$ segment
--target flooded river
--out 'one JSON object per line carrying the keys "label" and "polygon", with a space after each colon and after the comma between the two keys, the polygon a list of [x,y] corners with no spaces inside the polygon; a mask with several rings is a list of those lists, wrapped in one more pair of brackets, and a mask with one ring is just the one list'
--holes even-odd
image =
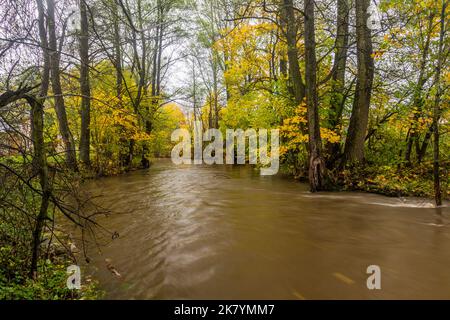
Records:
{"label": "flooded river", "polygon": [[[210,166],[175,166],[169,161],[162,160],[154,163],[150,170],[91,182],[85,187],[94,194],[103,196],[96,201],[110,209],[115,213],[100,220],[102,225],[119,233],[120,237],[97,250],[91,250],[92,261],[87,270],[100,284],[108,299],[386,299],[450,298],[450,209],[447,203],[440,216],[426,199],[399,199],[361,193],[330,193],[310,194],[307,186],[283,177],[263,177],[250,167]],[[365,283],[369,275],[365,272],[370,264],[381,267],[381,290],[369,291]],[[112,265],[122,277],[115,276],[110,270]]]}

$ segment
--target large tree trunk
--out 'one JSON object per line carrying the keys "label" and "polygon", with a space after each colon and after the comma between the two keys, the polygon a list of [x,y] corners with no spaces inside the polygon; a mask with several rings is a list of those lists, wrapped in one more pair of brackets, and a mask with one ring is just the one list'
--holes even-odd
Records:
{"label": "large tree trunk", "polygon": [[304,25],[305,33],[305,62],[306,68],[305,72],[307,113],[308,119],[309,145],[310,158],[309,165],[309,173],[310,187],[312,192],[316,192],[322,190],[324,185],[324,177],[325,167],[322,155],[322,144],[321,140],[318,108],[317,83],[317,77],[316,73],[317,69],[315,31],[314,0],[305,0],[304,5],[305,21]]}
{"label": "large tree trunk", "polygon": [[[434,123],[432,123],[425,135],[424,139],[417,155],[417,160],[418,164],[421,164],[426,155],[429,144],[431,139],[433,135],[434,129]],[[408,164],[412,163],[410,161],[406,163]]]}
{"label": "large tree trunk", "polygon": [[48,93],[50,78],[50,64],[48,48],[48,43],[46,30],[45,13],[44,5],[42,0],[37,0],[37,5],[39,17],[38,22],[39,31],[43,60],[43,69],[41,73],[41,84],[38,98],[26,97],[31,109],[31,133],[32,137],[34,154],[33,161],[33,171],[39,176],[39,180],[42,192],[41,201],[39,212],[36,218],[33,234],[33,240],[31,252],[30,277],[37,277],[37,268],[42,232],[46,217],[49,204],[51,190],[48,177],[47,158],[44,139],[44,103]]}
{"label": "large tree trunk", "polygon": [[[137,0],[137,12],[136,14],[139,31],[133,27],[131,40],[133,51],[133,64],[137,71],[138,84],[136,96],[132,100],[134,112],[137,115],[142,115],[141,104],[144,97],[148,94],[147,89],[147,44],[144,27],[143,26],[144,22],[143,19],[144,15],[142,5],[142,0]],[[141,163],[144,168],[148,168],[150,163],[146,156],[148,148],[144,140],[142,147],[141,154]],[[128,157],[129,161],[126,161],[130,166],[131,164],[136,143],[133,138],[129,140],[129,150]],[[149,106],[147,105],[145,109],[147,113],[144,118],[143,123],[148,133],[150,126],[150,121],[148,121]],[[138,47],[138,41],[140,42]]]}
{"label": "large tree trunk", "polygon": [[218,88],[218,70],[217,59],[214,53],[212,58],[213,84],[213,99],[214,115],[213,128],[218,129],[219,127],[219,110],[218,101],[219,97]]}
{"label": "large tree trunk", "polygon": [[440,165],[439,136],[439,125],[440,111],[441,97],[443,93],[441,85],[441,76],[443,64],[444,56],[444,44],[446,13],[446,8],[448,4],[448,0],[442,0],[442,9],[441,13],[439,46],[438,55],[438,63],[436,68],[435,79],[435,84],[437,89],[433,111],[433,127],[434,131],[433,134],[434,140],[433,147],[433,170],[434,184],[435,198],[436,206],[442,206],[442,194],[440,182]]}
{"label": "large tree trunk", "polygon": [[[139,0],[138,3],[138,14],[139,22],[140,36],[142,55],[140,63],[138,64],[140,67],[139,72],[139,76],[138,97],[136,100],[136,107],[138,108],[135,113],[139,114],[139,108],[141,104],[143,97],[147,96],[148,92],[146,84],[147,84],[147,41],[145,37],[144,25],[143,18],[144,14],[142,6],[142,2]],[[142,150],[141,164],[143,168],[147,168],[150,166],[150,162],[147,157],[148,145],[144,140]],[[148,106],[146,110],[147,111],[145,123],[146,130],[147,134],[151,132],[151,123]],[[137,51],[136,52],[136,56],[138,56]],[[132,148],[129,149],[132,150]]]}
{"label": "large tree trunk", "polygon": [[[134,100],[134,110],[137,115],[139,112],[140,105],[144,96],[146,95],[146,68],[147,42],[145,39],[145,34],[143,28],[143,22],[142,1],[138,0],[137,3],[138,12],[137,10],[138,24],[140,36],[139,42],[141,42],[138,48],[138,31],[133,29],[132,34],[132,41],[134,60],[138,73],[138,84],[136,96]],[[139,49],[142,50],[141,56],[139,56]]]}
{"label": "large tree trunk", "polygon": [[31,253],[32,258],[30,268],[30,276],[36,279],[37,273],[37,265],[39,257],[42,232],[47,218],[47,214],[51,193],[50,185],[48,177],[47,157],[45,149],[44,136],[43,131],[44,133],[44,107],[42,102],[46,99],[34,98],[29,97],[27,98],[32,110],[33,143],[34,155],[34,160],[35,170],[38,174],[42,194],[39,212],[36,218],[33,234],[33,239]]}
{"label": "large tree trunk", "polygon": [[[47,155],[45,150],[44,133],[44,107],[45,95],[43,98],[41,93],[45,91],[46,83],[41,83],[40,96],[36,97],[28,93],[34,88],[28,87],[24,87],[15,91],[7,91],[0,96],[0,108],[17,101],[23,99],[27,101],[31,108],[31,120],[33,149],[34,153],[33,160],[33,171],[37,173],[41,189],[41,202],[39,212],[35,218],[33,232],[33,239],[31,245],[31,260],[29,272],[29,276],[35,278],[37,275],[38,259],[39,259],[42,231],[44,227],[51,195],[51,190],[48,176]],[[46,72],[44,68],[43,77]]]}
{"label": "large tree trunk", "polygon": [[[41,75],[41,83],[39,95],[41,99],[46,99],[48,92],[50,80],[50,71],[49,64],[50,66],[47,32],[46,28],[45,9],[43,2],[43,0],[36,0],[38,12],[38,27],[43,60],[43,69]],[[33,136],[33,114],[32,109],[30,113],[30,118],[31,136]],[[35,164],[33,167],[36,168]],[[32,160],[35,161],[35,159]]]}
{"label": "large tree trunk", "polygon": [[37,0],[37,4],[39,17],[38,22],[40,41],[41,48],[42,52],[43,62],[43,69],[41,74],[41,78],[40,94],[39,92],[40,99],[45,99],[48,93],[49,86],[50,80],[50,57],[48,47],[48,41],[46,28],[45,11],[44,7],[43,0]]}
{"label": "large tree trunk", "polygon": [[281,9],[281,18],[285,21],[286,27],[286,38],[288,49],[289,74],[291,82],[292,82],[295,100],[298,105],[302,103],[305,96],[305,85],[303,82],[299,64],[298,50],[297,45],[297,34],[298,28],[294,13],[293,0],[283,0],[283,6]]}
{"label": "large tree trunk", "polygon": [[[219,58],[215,50],[212,50],[211,55],[211,65],[213,81],[212,89],[213,91],[213,99],[214,115],[213,128],[218,129],[219,127],[219,108],[218,101],[219,97],[218,86],[218,76]],[[212,44],[216,43],[216,23],[215,14],[214,1],[210,1],[210,20],[211,18],[210,27],[210,40]]]}
{"label": "large tree trunk", "polygon": [[113,12],[114,18],[113,16],[114,28],[114,59],[116,74],[116,95],[120,101],[122,97],[122,85],[123,81],[122,68],[122,58],[121,41],[120,37],[119,16],[119,12],[117,3],[113,0]]}
{"label": "large tree trunk", "polygon": [[[157,22],[155,39],[155,43],[153,51],[152,72],[152,104],[152,110],[148,110],[152,113],[158,108],[160,102],[161,84],[161,71],[162,49],[162,43],[164,34],[163,23],[163,15],[164,13],[161,1],[159,0],[157,2]],[[151,119],[147,119],[147,133],[151,133],[152,128]]]}
{"label": "large tree trunk", "polygon": [[344,159],[344,164],[359,163],[364,160],[364,151],[365,139],[368,125],[369,113],[374,73],[374,61],[372,55],[372,47],[371,32],[367,25],[369,17],[368,8],[370,4],[370,0],[356,0],[356,23],[357,55],[358,65],[356,89],[350,124],[348,130],[348,134],[345,146]]}
{"label": "large tree trunk", "polygon": [[[116,83],[115,86],[116,95],[120,104],[122,97],[123,85],[124,81],[123,76],[122,48],[121,42],[120,27],[119,23],[120,21],[120,17],[118,5],[116,1],[112,1],[113,27],[113,35],[114,57],[114,63]],[[134,142],[129,140],[122,136],[120,138],[121,150],[120,160],[123,167],[130,169],[132,164],[133,158],[133,152]]]}
{"label": "large tree trunk", "polygon": [[60,55],[57,48],[56,30],[55,21],[55,4],[54,0],[47,0],[47,14],[48,24],[49,40],[50,58],[51,80],[55,103],[56,115],[57,115],[59,131],[63,141],[65,149],[66,161],[68,167],[74,171],[78,170],[77,166],[75,144],[68,124],[60,77],[60,68],[59,64],[60,60]]}
{"label": "large tree trunk", "polygon": [[[332,79],[332,94],[329,119],[329,128],[339,134],[340,134],[340,128],[345,100],[345,75],[347,59],[349,36],[349,16],[350,10],[348,0],[338,0],[337,7],[337,26],[335,46],[335,56]],[[329,166],[333,166],[340,153],[340,142],[335,143],[330,143],[327,147],[329,159]]]}
{"label": "large tree trunk", "polygon": [[164,34],[165,30],[164,25],[164,9],[165,8],[161,7],[160,20],[159,18],[160,29],[159,36],[158,51],[157,68],[157,72],[156,77],[157,75],[156,84],[156,95],[159,97],[161,93],[161,66],[163,47]]}
{"label": "large tree trunk", "polygon": [[90,167],[90,94],[89,61],[89,37],[87,9],[85,1],[81,0],[79,6],[80,10],[81,26],[79,41],[80,63],[81,61],[80,74],[80,86],[82,98],[81,99],[81,121],[80,144],[79,148],[80,150],[80,159],[83,164]]}
{"label": "large tree trunk", "polygon": [[[155,43],[153,55],[152,68],[152,97],[156,96],[157,88],[157,82],[156,84],[157,78],[158,55],[159,47],[159,39],[160,39],[159,35],[160,31],[160,27],[159,18],[158,19],[158,23],[156,27]],[[159,7],[158,10],[158,18],[159,16]]]}
{"label": "large tree trunk", "polygon": [[[277,34],[277,37],[282,37],[285,33],[287,29],[287,23],[286,18],[284,12],[284,2],[280,2],[279,5],[279,9],[280,15],[279,19],[280,29],[281,29],[280,34]],[[280,54],[279,61],[279,72],[282,79],[284,80],[288,78],[288,63],[284,54]]]}

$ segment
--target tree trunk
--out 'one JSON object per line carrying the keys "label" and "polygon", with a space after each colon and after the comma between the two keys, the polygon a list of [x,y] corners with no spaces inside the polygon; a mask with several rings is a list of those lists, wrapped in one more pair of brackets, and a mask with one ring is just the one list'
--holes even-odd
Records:
{"label": "tree trunk", "polygon": [[78,170],[77,166],[75,144],[68,124],[60,77],[59,62],[60,56],[57,50],[56,28],[55,23],[55,4],[54,0],[47,0],[47,16],[48,22],[49,42],[50,58],[51,80],[55,103],[55,108],[58,121],[59,131],[63,141],[65,149],[67,167],[75,171]]}
{"label": "tree trunk", "polygon": [[[147,89],[147,68],[146,64],[147,60],[147,42],[145,36],[143,17],[142,2],[139,0],[138,3],[138,15],[140,32],[140,36],[142,55],[140,63],[138,64],[139,68],[139,76],[138,97],[136,100],[136,114],[139,114],[139,107],[142,101],[143,97],[148,94]],[[143,141],[142,151],[141,162],[142,167],[146,169],[150,167],[150,162],[147,157],[148,145],[146,141]],[[147,106],[147,111],[145,123],[146,131],[149,134],[151,130],[151,122],[149,119],[149,111]],[[136,51],[136,57],[138,57],[137,48]]]}
{"label": "tree trunk", "polygon": [[[153,110],[156,110],[159,104],[159,99],[161,88],[160,80],[161,74],[161,63],[162,51],[163,29],[163,20],[162,22],[163,10],[161,0],[157,0],[157,22],[155,40],[154,53],[153,51],[152,71],[152,106]],[[150,119],[147,119],[147,126],[146,124],[147,133],[151,133],[151,123]]]}
{"label": "tree trunk", "polygon": [[318,108],[317,81],[317,76],[316,46],[315,33],[314,0],[305,0],[304,5],[305,20],[304,24],[305,34],[305,62],[306,68],[305,72],[306,86],[306,95],[309,141],[309,178],[311,191],[316,192],[323,189],[324,181],[323,179],[325,170],[324,163],[322,156],[322,144],[321,140]]}
{"label": "tree trunk", "polygon": [[48,93],[49,86],[50,80],[50,57],[48,47],[48,41],[46,29],[45,12],[44,6],[43,4],[43,0],[37,0],[37,4],[39,17],[38,21],[40,41],[40,44],[42,52],[43,62],[43,69],[41,75],[41,83],[39,97],[41,99],[45,99]]}
{"label": "tree trunk", "polygon": [[158,19],[159,31],[159,36],[158,34],[159,40],[157,46],[157,55],[156,76],[156,95],[159,97],[161,93],[161,64],[163,47],[164,31],[164,10],[163,5],[160,0],[158,0],[158,5],[159,15]]}
{"label": "tree trunk", "polygon": [[372,55],[372,46],[371,33],[367,25],[369,17],[368,8],[370,4],[370,0],[356,0],[356,25],[357,55],[358,65],[356,89],[352,112],[344,153],[344,164],[361,163],[364,159],[364,147],[366,134],[368,125],[369,113],[374,73],[374,61]]}
{"label": "tree trunk", "polygon": [[122,55],[120,34],[119,19],[119,15],[118,6],[116,2],[117,1],[113,1],[113,12],[114,18],[113,16],[114,26],[114,58],[116,73],[116,93],[120,101],[122,97],[122,85],[123,81],[122,68]]}
{"label": "tree trunk", "polygon": [[27,99],[31,107],[33,116],[32,117],[33,137],[34,158],[35,170],[37,171],[42,192],[41,201],[39,212],[36,218],[33,234],[33,238],[30,271],[30,277],[37,278],[37,273],[38,261],[39,257],[42,231],[44,227],[51,193],[50,185],[48,177],[47,158],[44,140],[44,122],[43,118],[44,112],[43,100],[29,97]]}
{"label": "tree trunk", "polygon": [[80,68],[80,86],[82,98],[81,99],[81,122],[80,145],[79,147],[80,151],[80,161],[86,166],[90,167],[90,101],[91,97],[89,71],[89,37],[87,9],[85,1],[81,0],[79,5],[81,22],[81,29],[79,39],[79,47],[81,67]]}
{"label": "tree trunk", "polygon": [[434,129],[434,123],[432,123],[432,124],[427,131],[425,135],[424,139],[422,143],[419,151],[417,155],[417,160],[418,164],[421,164],[426,155],[427,150],[431,139],[433,135]]}
{"label": "tree trunk", "polygon": [[218,129],[219,127],[219,113],[218,100],[219,96],[218,91],[218,79],[217,60],[215,55],[214,53],[212,58],[213,84],[213,97],[214,115],[213,128]]}
{"label": "tree trunk", "polygon": [[[335,59],[333,69],[332,82],[332,94],[329,119],[329,128],[339,134],[340,134],[340,128],[345,100],[344,94],[345,88],[345,75],[347,59],[349,36],[349,16],[350,10],[348,0],[338,0],[337,7],[337,26],[335,46]],[[340,142],[335,143],[331,143],[327,146],[329,161],[329,167],[333,166],[340,153]]]}
{"label": "tree trunk", "polygon": [[440,31],[438,59],[438,63],[436,68],[435,79],[435,84],[437,89],[433,111],[433,134],[434,140],[433,147],[433,172],[434,182],[435,200],[436,206],[442,206],[442,194],[440,182],[440,165],[439,136],[439,125],[441,96],[443,95],[441,84],[441,76],[443,64],[444,56],[443,47],[444,49],[444,44],[446,13],[446,8],[448,4],[447,0],[442,0],[442,6],[440,26],[441,26]]}
{"label": "tree trunk", "polygon": [[40,209],[35,222],[35,227],[33,233],[33,239],[31,256],[30,277],[36,278],[37,274],[37,267],[42,231],[47,215],[51,190],[48,178],[47,158],[44,140],[44,103],[48,93],[50,78],[50,67],[47,36],[45,24],[45,15],[43,1],[37,0],[37,5],[39,17],[38,23],[39,29],[40,40],[44,64],[41,76],[41,83],[39,96],[36,100],[28,96],[27,100],[31,108],[31,132],[34,152],[33,163],[33,171],[38,175],[42,193]]}
{"label": "tree trunk", "polygon": [[295,17],[293,4],[293,0],[283,0],[283,8],[281,8],[281,15],[286,24],[286,38],[288,49],[289,74],[293,87],[295,102],[299,105],[303,102],[305,95],[305,86],[303,82],[299,64],[298,50],[297,45],[297,34],[298,28]]}
{"label": "tree trunk", "polygon": [[[41,75],[41,82],[40,91],[39,95],[41,99],[45,99],[48,94],[49,85],[50,79],[50,71],[49,64],[50,66],[47,32],[46,28],[45,9],[43,2],[43,0],[36,0],[38,12],[38,24],[39,34],[43,60],[43,69]],[[33,136],[33,113],[31,109],[30,114],[30,118],[31,136]],[[36,165],[33,165],[33,168],[36,168]],[[35,159],[32,160],[35,161]]]}

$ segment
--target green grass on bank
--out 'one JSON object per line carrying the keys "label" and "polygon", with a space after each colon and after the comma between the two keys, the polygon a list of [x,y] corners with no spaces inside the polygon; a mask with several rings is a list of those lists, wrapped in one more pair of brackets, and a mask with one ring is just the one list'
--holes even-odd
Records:
{"label": "green grass on bank", "polygon": [[20,257],[20,255],[14,254],[15,250],[12,246],[2,246],[0,249],[0,300],[77,300],[81,299],[85,300],[98,299],[102,293],[98,290],[96,282],[92,280],[88,277],[83,279],[81,290],[72,290],[68,289],[66,283],[68,276],[66,272],[68,266],[72,264],[69,260],[61,259],[59,261],[41,260],[38,267],[38,275],[37,279],[32,279],[28,277],[26,268],[23,267],[27,265],[25,260]]}

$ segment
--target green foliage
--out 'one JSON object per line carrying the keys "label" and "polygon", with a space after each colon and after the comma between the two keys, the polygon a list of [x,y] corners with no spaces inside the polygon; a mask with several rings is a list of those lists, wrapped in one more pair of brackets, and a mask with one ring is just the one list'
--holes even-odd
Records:
{"label": "green foliage", "polygon": [[19,257],[13,254],[15,250],[10,246],[5,246],[0,248],[0,300],[49,300],[96,299],[100,294],[96,287],[96,284],[89,279],[85,280],[86,284],[82,286],[81,291],[76,291],[68,289],[66,283],[67,277],[66,268],[69,263],[63,264],[57,264],[53,263],[48,260],[41,262],[38,267],[38,275],[37,279],[31,279],[24,274],[22,270],[24,261]]}
{"label": "green foliage", "polygon": [[[364,168],[353,168],[342,171],[339,175],[340,183],[344,190],[356,190],[382,194],[392,196],[408,196],[433,197],[434,193],[433,185],[432,168],[430,162],[414,168],[410,168],[387,166],[368,166]],[[450,197],[450,177],[449,173],[450,169],[450,162],[443,163],[443,176],[447,177],[442,181],[444,197]]]}

